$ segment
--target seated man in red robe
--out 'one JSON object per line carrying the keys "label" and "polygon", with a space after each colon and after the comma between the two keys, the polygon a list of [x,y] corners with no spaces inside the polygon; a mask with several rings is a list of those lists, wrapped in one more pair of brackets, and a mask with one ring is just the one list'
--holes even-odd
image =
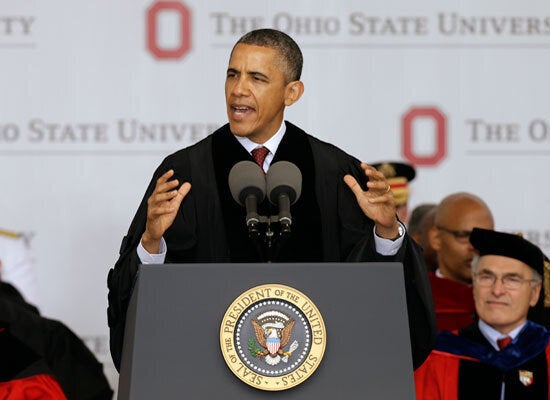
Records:
{"label": "seated man in red robe", "polygon": [[484,201],[475,195],[459,191],[444,198],[437,207],[434,224],[429,233],[429,241],[437,255],[437,268],[435,272],[430,272],[429,276],[434,303],[438,331],[462,328],[475,321],[475,310],[472,295],[472,281],[471,264],[478,253],[469,241],[469,236],[473,228],[494,229],[494,223],[492,213]]}
{"label": "seated man in red robe", "polygon": [[417,400],[445,400],[486,399],[502,400],[521,399],[549,399],[549,383],[550,333],[546,328],[527,319],[528,310],[537,303],[540,295],[544,270],[544,255],[538,247],[517,235],[481,229],[473,229],[469,240],[481,255],[473,267],[473,293],[476,311],[480,321],[457,331],[439,332],[436,346],[428,358],[415,373]]}

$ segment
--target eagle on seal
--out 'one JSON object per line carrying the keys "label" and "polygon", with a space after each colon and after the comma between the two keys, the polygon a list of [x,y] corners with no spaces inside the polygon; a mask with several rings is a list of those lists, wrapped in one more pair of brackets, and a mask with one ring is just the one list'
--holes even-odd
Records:
{"label": "eagle on seal", "polygon": [[283,326],[281,323],[277,324],[269,324],[266,326],[262,327],[256,320],[252,319],[252,324],[254,328],[256,339],[260,346],[265,349],[262,351],[258,351],[255,355],[256,357],[269,356],[273,358],[279,356],[290,357],[292,353],[290,352],[284,352],[282,349],[287,345],[290,340],[295,321],[291,319],[290,321]]}

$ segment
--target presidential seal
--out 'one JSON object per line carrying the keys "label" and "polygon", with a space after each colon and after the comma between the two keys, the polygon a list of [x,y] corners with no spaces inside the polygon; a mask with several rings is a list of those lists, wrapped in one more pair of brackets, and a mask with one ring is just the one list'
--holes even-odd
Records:
{"label": "presidential seal", "polygon": [[271,391],[285,390],[300,384],[312,375],[319,365],[323,357],[326,343],[326,329],[320,312],[308,297],[294,288],[277,284],[267,284],[252,288],[241,294],[228,308],[223,318],[220,330],[220,344],[223,356],[231,371],[241,380],[249,385],[262,390]]}

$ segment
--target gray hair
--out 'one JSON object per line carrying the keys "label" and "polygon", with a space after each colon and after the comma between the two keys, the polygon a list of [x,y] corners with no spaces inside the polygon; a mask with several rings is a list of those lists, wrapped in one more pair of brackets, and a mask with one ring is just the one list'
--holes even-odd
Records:
{"label": "gray hair", "polygon": [[[481,257],[476,255],[474,259],[473,259],[471,264],[472,276],[475,276],[477,273],[479,261]],[[532,268],[531,269],[531,270],[533,274],[532,280],[536,282],[532,282],[531,281],[532,285],[542,281],[542,277],[539,272]]]}

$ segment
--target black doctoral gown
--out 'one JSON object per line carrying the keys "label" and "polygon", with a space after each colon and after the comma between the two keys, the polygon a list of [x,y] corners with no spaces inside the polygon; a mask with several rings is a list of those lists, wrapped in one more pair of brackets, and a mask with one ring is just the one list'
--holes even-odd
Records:
{"label": "black doctoral gown", "polygon": [[[272,162],[284,160],[295,163],[302,172],[302,196],[292,207],[292,234],[272,261],[281,262],[331,262],[392,261],[403,262],[413,361],[415,368],[426,358],[435,342],[436,329],[431,292],[420,248],[407,234],[397,256],[382,256],[375,251],[374,238],[374,222],[365,216],[358,205],[355,196],[343,180],[344,175],[351,174],[364,186],[367,180],[358,160],[332,145],[316,139],[287,121],[286,131]],[[181,150],[165,158],[154,174],[120,249],[120,257],[108,277],[109,298],[108,319],[110,330],[111,352],[116,368],[120,367],[126,312],[140,262],[136,249],[145,228],[148,198],[154,189],[156,180],[169,169],[173,169],[180,183],[187,181],[192,184],[192,189],[183,201],[175,221],[164,235],[167,245],[166,262],[174,263],[213,262],[252,262],[265,261],[248,239],[245,224],[245,209],[237,204],[231,197],[227,181],[230,168],[240,160],[253,160],[251,155],[242,147],[231,133],[227,124],[197,144]],[[260,204],[260,212],[270,213],[268,200]]]}
{"label": "black doctoral gown", "polygon": [[[62,322],[42,317],[34,306],[26,302],[17,290],[8,283],[0,282],[0,382],[13,382],[16,386],[18,379],[24,385],[31,378],[39,378],[35,381],[30,380],[30,386],[41,386],[44,382],[40,378],[51,376],[50,381],[46,386],[42,398],[65,398],[53,396],[57,392],[51,381],[58,383],[65,397],[69,400],[112,400],[113,392],[103,371],[103,367],[83,341],[78,337]],[[5,393],[0,390],[0,398]]]}

